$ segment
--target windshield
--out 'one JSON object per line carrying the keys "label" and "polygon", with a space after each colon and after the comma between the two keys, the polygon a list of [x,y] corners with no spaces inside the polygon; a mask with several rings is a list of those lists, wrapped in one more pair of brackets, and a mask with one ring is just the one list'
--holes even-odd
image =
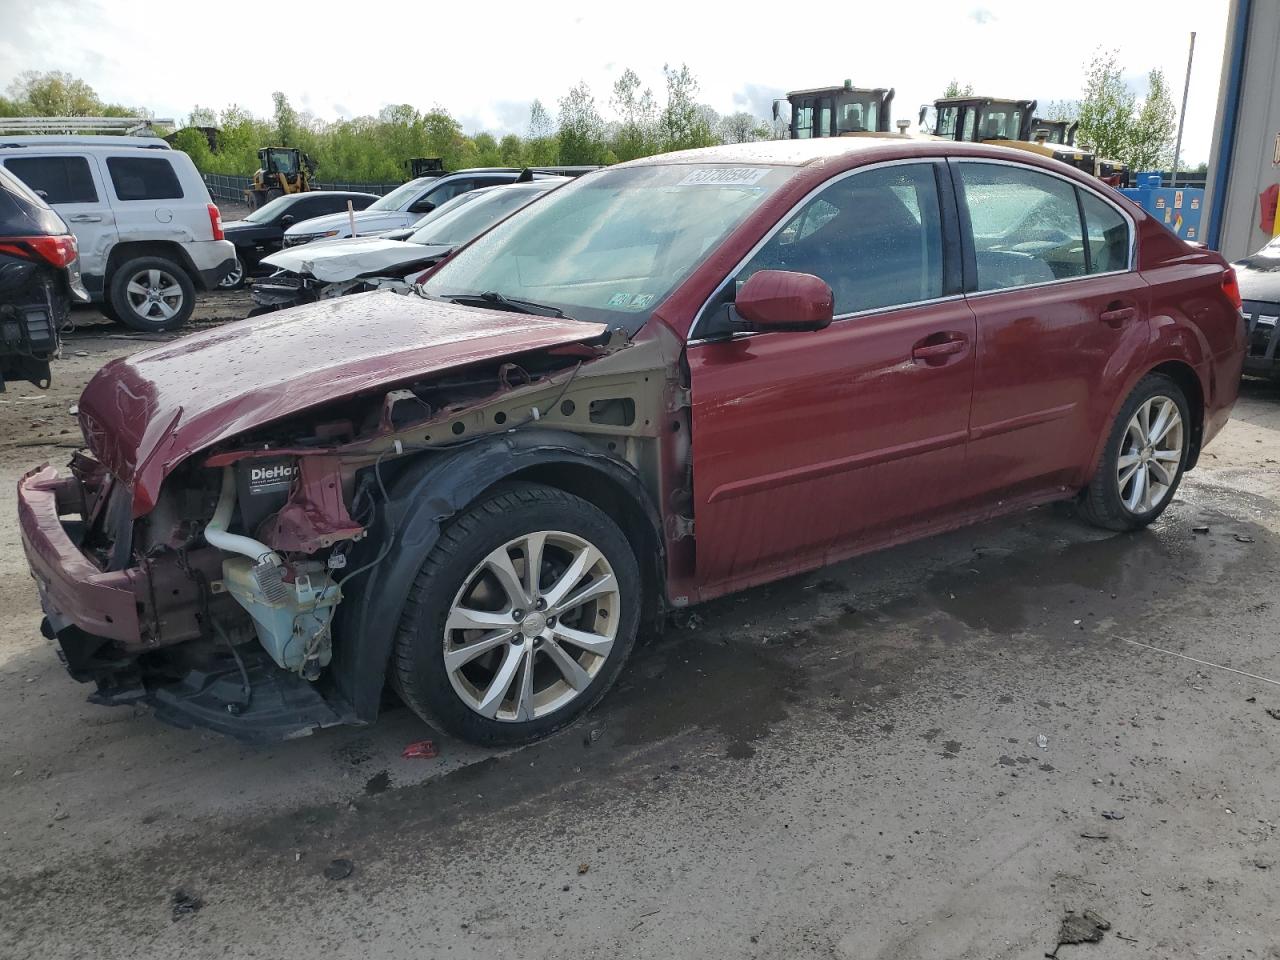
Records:
{"label": "windshield", "polygon": [[490,293],[556,308],[573,318],[620,325],[632,333],[640,328],[654,308],[737,226],[794,172],[787,167],[671,164],[611,169],[587,176],[557,190],[460,251],[425,283],[423,294],[441,299]]}
{"label": "windshield", "polygon": [[[409,242],[430,245],[460,245],[469,241],[497,222],[545,193],[546,189],[498,187],[482,193],[463,194],[446,204],[449,209],[445,215],[433,218],[427,223],[422,225],[408,238]],[[473,202],[455,205],[460,200],[465,201],[474,198]]]}
{"label": "windshield", "polygon": [[401,186],[369,205],[368,210],[378,210],[397,211],[408,205],[434,178],[418,178]]}
{"label": "windshield", "polygon": [[244,218],[245,221],[259,224],[271,221],[280,215],[294,202],[295,198],[291,196],[282,196],[274,199],[253,211]]}
{"label": "windshield", "polygon": [[853,98],[837,98],[836,133],[877,131],[879,122],[879,101],[873,97]]}

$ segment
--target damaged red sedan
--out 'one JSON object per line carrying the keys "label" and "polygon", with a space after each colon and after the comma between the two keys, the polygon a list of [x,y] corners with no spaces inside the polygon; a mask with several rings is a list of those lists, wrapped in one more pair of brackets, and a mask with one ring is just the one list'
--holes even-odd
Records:
{"label": "damaged red sedan", "polygon": [[98,703],[150,702],[160,718],[253,740],[294,737],[331,724],[373,722],[388,684],[425,721],[480,744],[524,743],[563,726],[599,700],[620,673],[644,624],[660,624],[665,611],[1048,500],[1075,500],[1084,519],[1114,530],[1137,529],[1158,517],[1234,405],[1244,352],[1244,330],[1233,272],[1217,254],[1190,246],[1096,180],[1054,161],[995,147],[889,138],[851,138],[750,144],[665,155],[594,172],[508,219],[446,261],[412,296],[376,291],[228,325],[107,364],[86,388],[78,411],[86,445],[65,474],[44,465],[19,482],[23,543],[47,613],[43,625],[75,679],[95,683]]}

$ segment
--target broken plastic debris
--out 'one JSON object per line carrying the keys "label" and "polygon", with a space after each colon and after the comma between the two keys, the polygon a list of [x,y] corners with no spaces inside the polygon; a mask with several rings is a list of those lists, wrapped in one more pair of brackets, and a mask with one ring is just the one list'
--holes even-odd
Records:
{"label": "broken plastic debris", "polygon": [[175,922],[187,915],[195,913],[202,908],[203,902],[200,898],[182,888],[177,888],[171,896],[171,919]]}
{"label": "broken plastic debris", "polygon": [[579,875],[583,875],[587,873],[589,869],[589,864],[584,862],[579,864],[577,871]]}
{"label": "broken plastic debris", "polygon": [[1037,744],[1040,749],[1047,749],[1049,741],[1046,735],[1040,734],[1037,738]]}
{"label": "broken plastic debris", "polygon": [[331,861],[325,868],[323,872],[325,877],[330,880],[340,880],[349,877],[353,871],[354,866],[351,860],[338,858]]}
{"label": "broken plastic debris", "polygon": [[402,758],[407,759],[428,759],[438,757],[438,751],[433,741],[428,739],[415,742],[408,745],[402,753]]}
{"label": "broken plastic debris", "polygon": [[1104,819],[1116,821],[1123,820],[1125,815],[1115,811],[1103,811],[1101,815]]}
{"label": "broken plastic debris", "polygon": [[1202,534],[1206,534],[1210,531],[1210,527],[1201,525],[1203,526],[1195,526],[1191,529],[1193,533]]}
{"label": "broken plastic debris", "polygon": [[1086,910],[1079,914],[1068,912],[1062,921],[1058,934],[1058,941],[1052,952],[1044,954],[1049,958],[1056,958],[1060,946],[1087,943],[1096,943],[1102,940],[1103,932],[1110,929],[1110,923],[1090,910]]}

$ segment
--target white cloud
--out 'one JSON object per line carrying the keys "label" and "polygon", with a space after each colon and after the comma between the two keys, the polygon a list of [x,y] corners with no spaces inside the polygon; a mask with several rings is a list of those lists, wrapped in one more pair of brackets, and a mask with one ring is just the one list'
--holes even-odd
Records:
{"label": "white cloud", "polygon": [[724,5],[652,0],[639,13],[635,7],[564,0],[542,7],[512,0],[490,0],[480,17],[456,19],[446,9],[355,8],[348,2],[312,0],[305,14],[263,31],[245,31],[241,25],[262,20],[261,0],[224,0],[214,14],[206,5],[125,0],[45,0],[35,9],[27,0],[0,0],[0,89],[22,70],[63,69],[85,78],[107,100],[145,105],[160,115],[184,116],[194,104],[221,107],[233,102],[267,116],[272,90],[282,90],[299,106],[309,102],[320,117],[376,113],[384,104],[408,102],[425,109],[437,104],[496,131],[524,131],[518,108],[539,97],[550,110],[574,83],[585,79],[605,112],[613,80],[628,65],[661,97],[663,63],[688,63],[701,85],[701,99],[723,113],[748,106],[767,118],[770,98],[783,90],[841,83],[848,76],[859,86],[896,86],[895,117],[914,117],[916,105],[938,96],[952,76],[992,95],[1038,98],[1042,102],[1079,97],[1084,63],[1098,46],[1119,47],[1126,73],[1143,79],[1151,68],[1162,68],[1173,90],[1181,91],[1188,31],[1200,31],[1183,152],[1192,163],[1208,158],[1224,39],[1227,0],[1164,0],[1158,18],[1147,17],[1149,5],[1098,0],[985,0],[977,7],[948,0],[903,0],[890,4],[820,0],[799,8],[753,0]]}

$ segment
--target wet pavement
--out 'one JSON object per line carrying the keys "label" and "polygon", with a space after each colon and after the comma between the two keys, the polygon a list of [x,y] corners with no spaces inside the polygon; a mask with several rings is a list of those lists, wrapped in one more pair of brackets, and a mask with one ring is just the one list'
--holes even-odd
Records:
{"label": "wet pavement", "polygon": [[[1053,948],[1066,911],[1091,910],[1110,924],[1099,943],[1062,946],[1059,957],[1280,957],[1280,911],[1274,895],[1280,852],[1280,685],[1178,658],[1175,653],[1280,681],[1276,580],[1280,557],[1280,390],[1251,383],[1235,419],[1152,530],[1116,536],[1081,525],[1060,508],[1038,509],[711,603],[639,648],[617,689],[582,723],[539,745],[495,754],[437,737],[438,759],[402,760],[401,750],[430,733],[401,707],[370,728],[331,731],[260,751],[159,724],[143,710],[93,708],[35,634],[34,590],[7,560],[0,577],[0,957],[721,957],[954,958],[1039,957]],[[12,516],[13,466],[3,466],[0,516]],[[349,876],[325,877],[335,858],[352,862]]]}

